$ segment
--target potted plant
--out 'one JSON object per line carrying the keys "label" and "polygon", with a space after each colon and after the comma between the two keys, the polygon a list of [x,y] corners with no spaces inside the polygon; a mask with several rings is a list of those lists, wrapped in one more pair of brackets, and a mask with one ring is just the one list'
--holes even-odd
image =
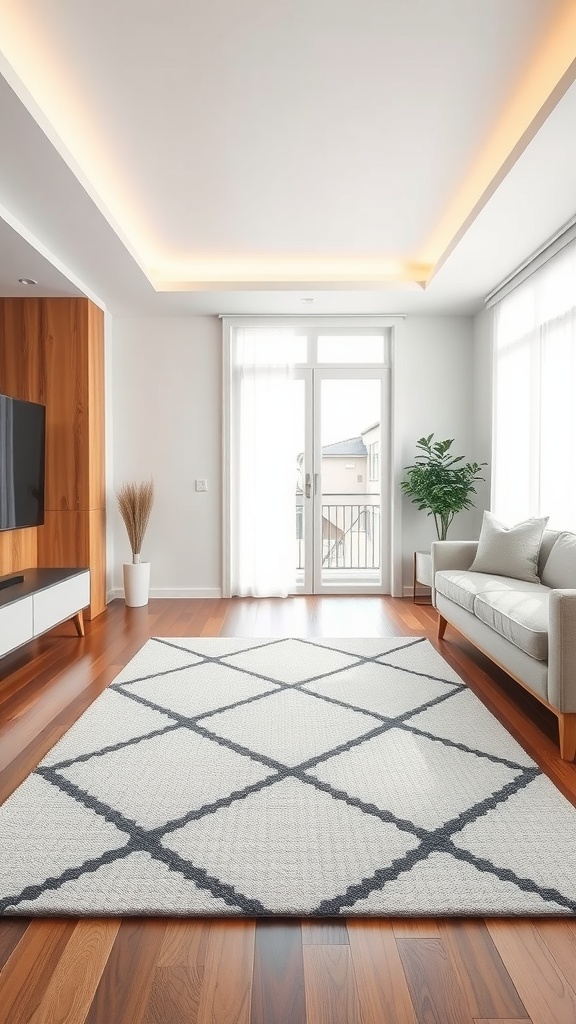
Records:
{"label": "potted plant", "polygon": [[433,515],[437,534],[439,540],[445,540],[450,525],[456,513],[475,506],[469,495],[476,493],[473,483],[484,479],[479,472],[487,463],[463,463],[464,456],[455,456],[449,451],[454,439],[434,442],[432,434],[419,440],[416,446],[420,451],[413,465],[404,468],[407,476],[401,483],[401,488],[421,510],[427,510],[427,516]]}
{"label": "potted plant", "polygon": [[141,562],[141,552],[143,540],[148,524],[154,500],[153,481],[140,483],[124,483],[117,493],[119,510],[126,527],[132,552],[132,563],[123,564],[123,576],[126,606],[139,607],[148,604],[150,573],[150,562]]}

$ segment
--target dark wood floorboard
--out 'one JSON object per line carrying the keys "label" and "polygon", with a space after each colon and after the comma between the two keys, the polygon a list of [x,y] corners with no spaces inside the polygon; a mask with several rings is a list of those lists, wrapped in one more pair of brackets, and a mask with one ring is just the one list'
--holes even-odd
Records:
{"label": "dark wood floorboard", "polygon": [[411,997],[419,1024],[472,1024],[473,1019],[455,968],[441,939],[431,938],[421,938],[409,939],[397,939],[397,945],[406,976]]}
{"label": "dark wood floorboard", "polygon": [[1,970],[24,934],[28,927],[29,919],[25,918],[21,919],[11,919],[7,918],[0,921],[0,970]]}
{"label": "dark wood floorboard", "polygon": [[87,1015],[84,1019],[91,1024],[140,1024],[150,1000],[155,968],[159,957],[166,928],[166,920],[127,919],[122,922]]}
{"label": "dark wood floorboard", "polygon": [[251,1024],[284,1024],[287,1020],[293,1024],[306,1024],[306,1012],[301,925],[299,921],[272,920],[259,921],[256,931],[252,991]]}
{"label": "dark wood floorboard", "polygon": [[438,928],[445,947],[456,967],[460,982],[465,992],[471,1014],[474,1019],[521,1019],[529,1016],[503,964],[500,956],[488,931],[483,922],[463,919],[442,921]]}
{"label": "dark wood floorboard", "polygon": [[[280,1024],[419,1024],[425,1022],[576,1024],[576,921],[561,919],[466,920],[398,919],[333,921],[163,920],[84,921],[16,918],[0,920],[0,1024]],[[560,761],[555,717],[448,627],[445,643],[435,640],[435,614],[431,606],[383,597],[332,597],[211,600],[152,600],[146,608],[130,609],[115,600],[103,615],[87,623],[86,638],[78,639],[67,623],[0,661],[0,801],[6,799],[150,636],[426,636],[566,795],[576,805],[576,765]]]}

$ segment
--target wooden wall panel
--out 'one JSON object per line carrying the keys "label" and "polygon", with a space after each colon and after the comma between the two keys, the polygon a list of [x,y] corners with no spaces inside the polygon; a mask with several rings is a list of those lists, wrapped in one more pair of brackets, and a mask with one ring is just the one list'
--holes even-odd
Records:
{"label": "wooden wall panel", "polygon": [[46,525],[32,530],[0,533],[0,575],[35,566],[90,567],[92,582],[90,618],[105,609],[105,446],[104,435],[104,316],[101,310],[87,299],[70,298],[14,299],[0,299],[0,391],[24,399],[46,404]]}
{"label": "wooden wall panel", "polygon": [[29,568],[37,567],[37,528],[0,531],[0,576],[9,574]]}
{"label": "wooden wall panel", "polygon": [[89,610],[86,614],[87,619],[92,619],[106,609],[106,513],[104,508],[95,510],[90,510],[87,514],[89,522],[89,565],[91,572],[91,601]]}
{"label": "wooden wall panel", "polygon": [[[41,323],[41,299],[0,299],[0,392],[23,400],[44,402],[45,377],[41,355],[40,337]],[[0,531],[0,576],[37,566],[37,528]]]}
{"label": "wooden wall panel", "polygon": [[87,300],[65,300],[47,299],[44,303],[42,334],[43,355],[46,371],[47,413],[46,466],[46,509],[51,511],[88,509],[88,321]]}
{"label": "wooden wall panel", "polygon": [[45,379],[43,361],[41,357],[41,330],[42,308],[40,299],[0,299],[0,392],[24,400],[45,403]]}
{"label": "wooden wall panel", "polygon": [[38,564],[42,566],[63,567],[86,567],[91,569],[91,600],[88,618],[93,618],[105,609],[106,603],[105,580],[106,573],[105,556],[105,510],[84,511],[79,509],[71,511],[47,511],[44,526],[38,528]]}
{"label": "wooden wall panel", "polygon": [[63,511],[48,510],[45,515],[45,522],[43,526],[38,528],[38,565],[58,567],[88,567],[89,561],[89,543],[87,513],[79,510]]}

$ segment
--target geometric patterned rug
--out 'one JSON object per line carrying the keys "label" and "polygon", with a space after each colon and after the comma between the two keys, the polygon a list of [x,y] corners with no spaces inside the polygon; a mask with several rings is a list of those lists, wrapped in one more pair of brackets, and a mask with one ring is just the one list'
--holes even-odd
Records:
{"label": "geometric patterned rug", "polygon": [[572,915],[576,913],[576,811],[425,639],[396,637],[380,639],[301,639],[157,638],[149,641],[0,809],[0,913],[7,915],[111,915],[256,916]]}

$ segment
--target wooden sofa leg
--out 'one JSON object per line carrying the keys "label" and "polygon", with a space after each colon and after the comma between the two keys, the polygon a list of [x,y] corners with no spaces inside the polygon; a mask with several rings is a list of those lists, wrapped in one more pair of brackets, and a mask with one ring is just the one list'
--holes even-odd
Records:
{"label": "wooden sofa leg", "polygon": [[447,620],[439,612],[438,617],[437,634],[437,638],[440,640],[444,638],[444,636],[447,624]]}
{"label": "wooden sofa leg", "polygon": [[573,761],[576,755],[576,713],[562,713],[558,712],[560,750],[560,755],[563,760],[569,761]]}
{"label": "wooden sofa leg", "polygon": [[82,637],[85,636],[85,632],[83,615],[83,611],[81,609],[78,613],[73,616],[73,620],[78,636]]}

